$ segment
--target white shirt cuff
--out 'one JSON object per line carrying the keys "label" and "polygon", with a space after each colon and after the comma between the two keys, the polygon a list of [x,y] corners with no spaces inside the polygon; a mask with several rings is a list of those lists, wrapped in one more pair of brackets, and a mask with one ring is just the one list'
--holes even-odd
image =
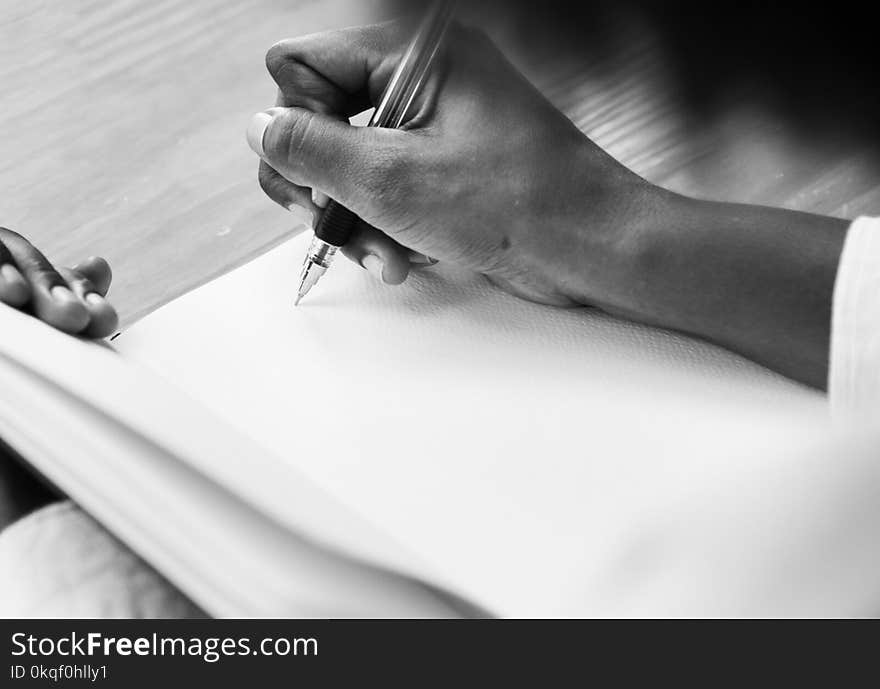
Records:
{"label": "white shirt cuff", "polygon": [[880,218],[862,217],[853,222],[847,234],[838,270],[833,299],[829,373],[829,398],[834,419],[857,420],[880,417]]}

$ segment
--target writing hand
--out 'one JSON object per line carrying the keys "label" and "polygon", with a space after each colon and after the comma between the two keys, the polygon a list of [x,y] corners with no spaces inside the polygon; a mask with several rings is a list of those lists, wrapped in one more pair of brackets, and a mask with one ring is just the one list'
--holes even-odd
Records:
{"label": "writing hand", "polygon": [[828,368],[831,299],[847,221],[786,210],[692,199],[650,184],[606,154],[533,88],[482,33],[454,26],[434,72],[403,130],[355,128],[345,121],[377,101],[408,39],[397,23],[316,34],[279,43],[267,53],[268,68],[280,88],[279,106],[254,116],[248,131],[249,143],[262,158],[260,182],[271,198],[286,206],[294,202],[315,210],[311,195],[315,189],[342,203],[366,221],[344,253],[393,285],[406,279],[413,252],[470,267],[516,295],[553,305],[589,304],[626,318],[681,331],[719,343],[780,372],[818,387],[824,387]]}
{"label": "writing hand", "polygon": [[600,150],[525,80],[482,33],[454,25],[433,74],[403,131],[354,128],[343,121],[377,101],[409,38],[397,23],[325,33],[281,42],[270,50],[266,62],[280,89],[279,106],[258,117],[250,137],[263,153],[260,181],[269,196],[286,207],[293,202],[314,210],[310,190],[318,189],[357,213],[371,227],[363,227],[343,253],[361,264],[377,267],[387,283],[399,283],[407,276],[412,252],[468,266],[520,296],[551,304],[583,303],[589,298],[584,276],[608,268],[606,245],[616,242],[633,218],[627,211],[652,192],[652,187]]}

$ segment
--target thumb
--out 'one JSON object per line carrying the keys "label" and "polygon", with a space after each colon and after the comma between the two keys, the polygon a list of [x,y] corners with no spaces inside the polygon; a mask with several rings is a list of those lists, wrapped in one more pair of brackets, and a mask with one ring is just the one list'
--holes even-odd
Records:
{"label": "thumb", "polygon": [[364,210],[363,201],[373,198],[371,191],[392,182],[387,178],[404,155],[405,133],[396,130],[360,127],[356,127],[326,115],[295,107],[289,108],[276,107],[255,115],[248,126],[247,137],[250,147],[271,167],[293,184],[322,190],[335,200],[359,214]]}

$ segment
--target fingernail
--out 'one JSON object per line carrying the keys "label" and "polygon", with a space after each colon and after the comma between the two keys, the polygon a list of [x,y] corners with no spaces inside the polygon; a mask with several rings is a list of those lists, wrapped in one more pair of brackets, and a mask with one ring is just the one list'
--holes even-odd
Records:
{"label": "fingernail", "polygon": [[8,283],[22,282],[23,278],[17,268],[10,264],[5,264],[0,267],[0,276]]}
{"label": "fingernail", "polygon": [[320,208],[325,210],[329,202],[329,197],[325,194],[317,190],[312,190],[312,200],[315,205]]}
{"label": "fingernail", "polygon": [[99,262],[102,264],[106,265],[107,263],[105,259],[101,257],[97,256],[91,256],[71,267],[74,272],[78,272],[87,267],[92,267],[94,263]]}
{"label": "fingernail", "polygon": [[378,256],[369,253],[362,261],[362,266],[372,275],[380,281],[384,282],[383,272],[384,274],[384,264]]}
{"label": "fingernail", "polygon": [[105,299],[100,294],[95,292],[92,292],[85,295],[85,301],[89,304],[95,306],[101,305],[105,303]]}
{"label": "fingernail", "polygon": [[57,301],[70,303],[68,302],[77,301],[76,297],[70,289],[64,286],[59,285],[51,288],[51,296]]}
{"label": "fingernail", "polygon": [[265,157],[265,152],[263,146],[263,141],[265,133],[272,120],[271,116],[264,112],[260,112],[253,116],[247,128],[247,140],[249,145],[255,153],[261,157]]}

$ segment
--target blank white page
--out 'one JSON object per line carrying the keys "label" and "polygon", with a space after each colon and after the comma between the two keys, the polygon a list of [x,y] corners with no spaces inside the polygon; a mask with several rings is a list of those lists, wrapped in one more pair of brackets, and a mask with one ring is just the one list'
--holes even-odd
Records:
{"label": "blank white page", "polygon": [[[508,296],[477,276],[443,264],[419,272],[400,288],[381,285],[343,258],[298,308],[292,307],[296,281],[309,238],[302,236],[157,311],[114,342],[123,355],[151,366],[424,559],[425,567],[417,572],[503,615],[576,615],[735,612],[757,600],[755,590],[783,605],[786,599],[756,573],[753,561],[724,552],[698,581],[689,575],[648,576],[655,569],[675,573],[684,557],[698,557],[707,542],[738,548],[754,536],[752,522],[711,506],[759,503],[772,514],[786,514],[773,495],[760,493],[825,432],[825,397],[713,346],[670,333],[619,321],[592,310],[543,307]],[[768,518],[773,537],[798,526]],[[729,592],[719,597],[715,589],[722,581]]]}
{"label": "blank white page", "polygon": [[446,595],[397,574],[407,570],[413,556],[344,505],[328,497],[305,476],[288,467],[170,383],[103,346],[71,337],[0,303],[0,437],[50,480],[167,576],[209,613],[219,616],[431,616],[457,614],[467,610]]}

